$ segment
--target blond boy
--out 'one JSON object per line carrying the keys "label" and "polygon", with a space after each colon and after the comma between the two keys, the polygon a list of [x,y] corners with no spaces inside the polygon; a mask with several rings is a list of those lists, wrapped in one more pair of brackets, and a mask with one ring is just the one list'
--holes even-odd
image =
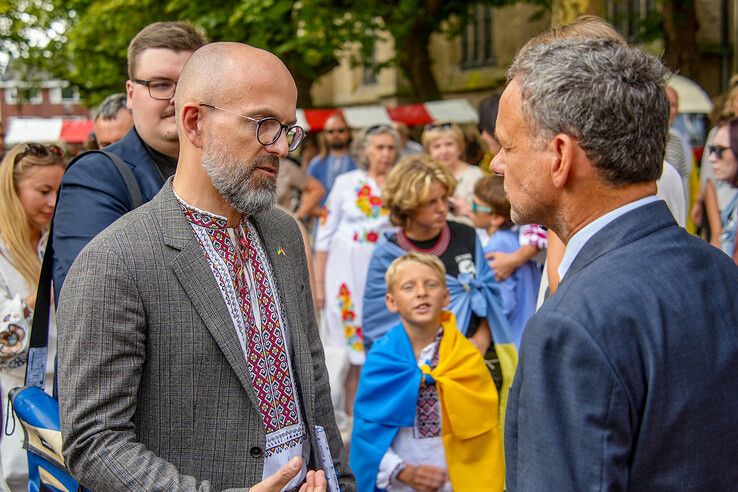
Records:
{"label": "blond boy", "polygon": [[355,420],[352,441],[351,466],[356,475],[358,491],[386,490],[390,491],[487,490],[503,490],[504,468],[499,428],[497,391],[481,356],[471,343],[457,330],[454,315],[442,309],[449,303],[449,293],[445,283],[445,269],[438,257],[412,252],[394,260],[385,274],[387,285],[386,304],[389,311],[400,314],[401,322],[373,345],[362,372],[355,405]]}

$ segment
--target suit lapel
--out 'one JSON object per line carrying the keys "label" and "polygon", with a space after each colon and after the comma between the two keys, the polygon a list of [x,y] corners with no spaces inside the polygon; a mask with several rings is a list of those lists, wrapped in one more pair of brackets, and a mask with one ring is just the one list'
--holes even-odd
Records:
{"label": "suit lapel", "polygon": [[303,289],[309,289],[299,272],[295,273],[295,266],[299,263],[298,259],[304,252],[290,249],[297,247],[299,243],[282,240],[288,232],[276,225],[284,220],[276,215],[280,213],[273,208],[268,211],[258,215],[252,220],[257,230],[270,262],[279,294],[281,309],[287,321],[291,351],[292,373],[297,375],[298,382],[297,388],[301,396],[301,403],[305,411],[305,416],[310,422],[314,413],[314,398],[312,358],[309,352],[310,344],[298,314],[303,311],[297,308],[302,301]]}
{"label": "suit lapel", "polygon": [[259,404],[252,386],[245,359],[237,334],[218,286],[201,248],[175,197],[169,180],[162,191],[161,199],[164,239],[166,244],[180,251],[171,263],[174,273],[205,325],[212,335],[247,393],[254,407],[258,410]]}

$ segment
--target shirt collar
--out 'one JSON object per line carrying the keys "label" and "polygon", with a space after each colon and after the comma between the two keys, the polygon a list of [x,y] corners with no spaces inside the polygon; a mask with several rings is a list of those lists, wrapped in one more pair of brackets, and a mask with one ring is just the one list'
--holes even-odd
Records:
{"label": "shirt collar", "polygon": [[174,194],[180,205],[188,222],[202,227],[214,229],[227,229],[227,218],[197,208],[189,204],[184,200],[173,190]]}
{"label": "shirt collar", "polygon": [[566,246],[565,252],[558,269],[559,280],[561,281],[588,240],[610,223],[630,211],[647,204],[652,203],[660,199],[656,195],[651,195],[627,204],[613,210],[591,222],[576,233],[571,237]]}

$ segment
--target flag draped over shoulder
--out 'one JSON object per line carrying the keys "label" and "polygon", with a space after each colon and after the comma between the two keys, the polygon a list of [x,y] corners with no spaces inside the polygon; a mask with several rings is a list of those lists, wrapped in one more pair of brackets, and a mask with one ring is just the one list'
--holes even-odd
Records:
{"label": "flag draped over shoulder", "polygon": [[482,485],[485,490],[502,491],[504,482],[504,464],[498,412],[498,397],[496,388],[479,352],[457,329],[453,314],[444,312],[442,337],[439,348],[439,362],[436,368],[418,367],[411,343],[403,326],[398,325],[372,347],[362,371],[355,404],[350,465],[355,474],[359,492],[375,491],[379,465],[400,427],[414,427],[418,392],[422,382],[437,385],[442,417],[442,435],[449,475],[453,489],[458,492],[477,490]]}
{"label": "flag draped over shoulder", "polygon": [[[446,274],[446,282],[449,289],[451,301],[448,309],[455,315],[460,331],[465,334],[470,321],[472,312],[481,318],[486,318],[491,328],[496,351],[500,362],[503,381],[500,396],[500,420],[504,426],[505,410],[509,391],[517,365],[518,357],[518,347],[516,341],[521,339],[521,333],[514,334],[502,307],[500,288],[491,269],[485,259],[479,240],[477,239],[474,258],[477,272],[476,279],[466,273],[461,273],[457,278]],[[387,238],[392,232],[387,232],[378,243],[372,256],[366,283],[363,313],[363,333],[367,343],[373,343],[399,322],[399,316],[388,311],[385,304],[386,285],[384,275],[392,261],[406,253],[402,248]]]}

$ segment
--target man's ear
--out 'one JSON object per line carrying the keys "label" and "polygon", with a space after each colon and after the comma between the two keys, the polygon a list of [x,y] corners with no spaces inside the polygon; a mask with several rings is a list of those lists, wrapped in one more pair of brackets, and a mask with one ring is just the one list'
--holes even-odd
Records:
{"label": "man's ear", "polygon": [[130,80],[126,80],[126,92],[127,98],[126,105],[129,110],[133,110],[132,103],[132,96],[133,90],[135,83]]}
{"label": "man's ear", "polygon": [[184,134],[193,146],[201,149],[203,145],[202,128],[202,117],[203,113],[198,105],[191,103],[187,103],[182,107],[180,117],[180,123]]}
{"label": "man's ear", "polygon": [[569,180],[571,174],[574,170],[575,161],[580,151],[578,143],[572,136],[565,134],[556,134],[553,138],[550,144],[550,148],[553,152],[554,158],[551,164],[551,175],[554,186],[559,189],[564,187]]}
{"label": "man's ear", "polygon": [[450,292],[448,288],[449,287],[446,287],[443,301],[443,306],[444,308],[449,306],[450,304]]}
{"label": "man's ear", "polygon": [[398,309],[396,303],[392,294],[388,291],[385,296],[385,300],[386,304],[388,310],[393,313],[397,313]]}

